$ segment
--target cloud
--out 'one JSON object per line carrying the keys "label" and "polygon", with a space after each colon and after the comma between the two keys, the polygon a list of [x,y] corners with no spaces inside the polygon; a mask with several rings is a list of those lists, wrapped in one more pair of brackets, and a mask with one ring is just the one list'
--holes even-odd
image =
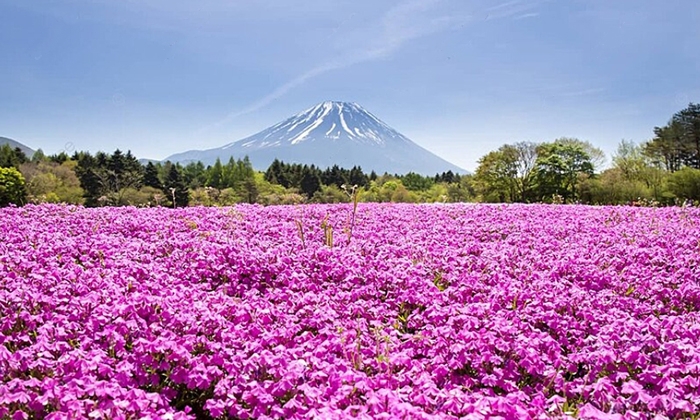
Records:
{"label": "cloud", "polygon": [[223,119],[214,124],[205,128],[204,130],[220,126],[236,118],[256,111],[268,105],[277,99],[281,97],[294,88],[305,83],[306,81],[329,71],[342,68],[352,64],[351,62],[344,63],[342,62],[331,62],[312,69],[278,87],[271,93],[261,98],[242,109],[232,112]]}
{"label": "cloud", "polygon": [[536,17],[540,15],[540,13],[534,13],[530,12],[532,13],[527,13],[517,16],[512,19],[517,20],[519,20],[528,18],[532,18]]}
{"label": "cloud", "polygon": [[569,98],[589,96],[599,96],[609,91],[604,80],[599,78],[597,79],[590,79],[586,81],[581,81],[557,83],[553,83],[547,80],[540,80],[538,84],[531,89],[527,89],[529,94],[536,95],[540,97],[555,98]]}
{"label": "cloud", "polygon": [[[449,0],[407,0],[388,10],[374,27],[362,30],[366,36],[358,43],[362,46],[332,60],[316,66],[281,85],[266,95],[240,109],[231,112],[223,118],[197,131],[199,133],[220,127],[239,117],[260,110],[289,92],[310,80],[328,72],[379,59],[389,56],[410,41],[441,32],[460,28],[480,15],[489,20],[511,18],[522,19],[539,15],[535,10],[538,6],[549,0],[515,0],[488,7],[475,7],[471,13],[457,12],[448,8]],[[345,19],[346,23],[354,14]],[[334,30],[335,35],[339,27]]]}
{"label": "cloud", "polygon": [[491,12],[505,10],[509,10],[519,6],[523,3],[523,0],[514,0],[503,3],[487,8],[487,12]]}
{"label": "cloud", "polygon": [[385,13],[376,28],[366,31],[368,34],[381,33],[377,40],[365,39],[361,48],[356,49],[335,59],[319,65],[290,80],[266,95],[243,108],[233,111],[220,120],[199,130],[198,132],[206,131],[224,125],[241,116],[254,112],[263,108],[309,80],[331,71],[348,67],[365,62],[386,57],[393,53],[409,41],[430,35],[439,32],[456,28],[468,21],[470,17],[466,15],[438,14],[428,18],[438,4],[445,2],[441,0],[412,0],[400,4],[392,8]]}
{"label": "cloud", "polygon": [[486,20],[502,19],[507,18],[520,19],[538,16],[540,12],[533,12],[542,4],[551,0],[531,0],[527,1],[523,0],[513,0],[490,7],[485,9],[486,16]]}

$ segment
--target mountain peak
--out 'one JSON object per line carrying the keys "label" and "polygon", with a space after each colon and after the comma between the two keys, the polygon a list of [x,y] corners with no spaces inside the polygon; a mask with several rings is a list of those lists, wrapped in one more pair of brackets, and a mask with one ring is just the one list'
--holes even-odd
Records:
{"label": "mountain peak", "polygon": [[[404,142],[409,140],[380,120],[357,103],[338,101],[324,101],[313,106],[267,130],[266,139],[277,137],[281,133],[289,144],[297,144],[304,141],[325,139],[332,141],[349,141],[362,143],[371,142],[382,146],[388,141],[397,141]],[[276,142],[263,142],[256,145],[260,147],[276,145]],[[254,142],[246,142],[247,147],[254,147]]]}
{"label": "mountain peak", "polygon": [[375,170],[379,172],[406,173],[411,171],[430,175],[449,170],[460,172],[464,171],[422,148],[375,116],[357,103],[327,100],[319,103],[254,135],[216,149],[187,152],[167,158],[177,162],[201,160],[206,164],[215,161],[217,157],[224,160],[231,156],[240,158],[247,155],[256,167],[264,169],[276,158],[289,163],[306,163],[324,167],[337,165],[349,168],[358,165],[367,170]]}
{"label": "mountain peak", "polygon": [[358,103],[343,101],[327,100],[325,101],[320,103],[319,105],[328,106],[334,106],[338,107],[345,106],[355,106],[359,107]]}

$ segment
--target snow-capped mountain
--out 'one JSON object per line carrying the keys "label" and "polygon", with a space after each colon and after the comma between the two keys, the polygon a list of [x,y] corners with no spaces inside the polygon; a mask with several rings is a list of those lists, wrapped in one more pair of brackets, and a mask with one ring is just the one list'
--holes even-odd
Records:
{"label": "snow-capped mountain", "polygon": [[285,143],[295,145],[305,141],[314,141],[318,139],[337,141],[350,141],[375,145],[382,145],[392,141],[406,142],[410,141],[367,111],[355,103],[334,102],[328,101],[319,104],[267,129],[262,132],[240,142],[233,143],[223,147],[231,147],[239,143],[242,148],[251,149],[280,146]]}
{"label": "snow-capped mountain", "polygon": [[185,163],[199,160],[206,164],[212,164],[218,158],[225,162],[231,157],[241,158],[247,155],[256,169],[265,170],[275,158],[288,163],[314,164],[322,168],[337,165],[341,167],[350,168],[357,165],[367,172],[371,171],[403,174],[413,172],[430,175],[450,170],[461,173],[465,171],[424,149],[386,124],[356,103],[326,101],[310,108],[254,135],[218,148],[199,151],[195,150],[169,156],[166,160]]}

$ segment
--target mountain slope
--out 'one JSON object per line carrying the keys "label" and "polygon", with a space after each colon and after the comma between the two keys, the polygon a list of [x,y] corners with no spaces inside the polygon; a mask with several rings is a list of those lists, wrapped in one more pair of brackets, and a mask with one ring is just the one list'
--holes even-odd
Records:
{"label": "mountain slope", "polygon": [[13,149],[17,147],[19,147],[29,158],[33,155],[35,151],[27,146],[19,142],[9,138],[4,137],[0,137],[0,146],[7,144]]}
{"label": "mountain slope", "polygon": [[360,165],[364,171],[388,172],[401,174],[412,172],[430,175],[450,170],[461,173],[465,171],[421,147],[386,124],[356,103],[326,101],[319,104],[249,137],[214,149],[190,151],[170,156],[166,160],[185,163],[199,160],[206,164],[212,164],[218,158],[225,162],[229,157],[240,158],[247,155],[257,169],[266,169],[275,158],[288,163],[314,164],[323,168],[335,165],[348,168]]}

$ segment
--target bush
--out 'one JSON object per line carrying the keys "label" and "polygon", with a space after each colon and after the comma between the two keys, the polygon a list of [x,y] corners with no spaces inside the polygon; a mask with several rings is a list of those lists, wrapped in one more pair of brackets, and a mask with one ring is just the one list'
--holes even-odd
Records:
{"label": "bush", "polygon": [[26,162],[20,166],[20,170],[25,179],[28,202],[37,203],[49,202],[50,203],[59,203],[82,204],[84,201],[84,191],[81,187],[80,182],[75,173],[75,161],[66,161],[61,164],[53,162],[40,160],[30,162]]}
{"label": "bush", "polygon": [[156,206],[163,202],[165,196],[161,190],[147,186],[140,189],[128,188],[123,191],[120,204],[125,205],[129,205],[139,207],[147,207]]}
{"label": "bush", "polygon": [[628,179],[623,176],[623,172],[617,168],[613,168],[605,171],[597,177],[589,177],[580,181],[579,188],[580,197],[585,202],[595,204],[626,204],[643,200],[651,200],[653,196],[651,189],[644,184],[641,180]]}
{"label": "bush", "polygon": [[301,204],[306,201],[305,197],[297,193],[293,192],[289,192],[285,193],[280,194],[274,193],[263,195],[258,197],[258,203],[265,205],[292,205]]}
{"label": "bush", "polygon": [[414,203],[418,201],[417,196],[412,192],[408,190],[402,185],[398,185],[392,193],[391,197],[391,201],[397,203]]}
{"label": "bush", "polygon": [[688,167],[685,167],[671,174],[669,178],[668,189],[678,198],[692,200],[700,200],[700,169],[696,169]]}
{"label": "bush", "polygon": [[22,174],[15,167],[9,167],[7,168],[0,168],[0,206],[6,206],[10,204],[23,205],[26,201],[26,195],[25,180]]}
{"label": "bush", "polygon": [[343,191],[335,185],[327,186],[323,185],[320,190],[315,193],[312,198],[312,201],[318,203],[345,203],[350,201],[347,193]]}

